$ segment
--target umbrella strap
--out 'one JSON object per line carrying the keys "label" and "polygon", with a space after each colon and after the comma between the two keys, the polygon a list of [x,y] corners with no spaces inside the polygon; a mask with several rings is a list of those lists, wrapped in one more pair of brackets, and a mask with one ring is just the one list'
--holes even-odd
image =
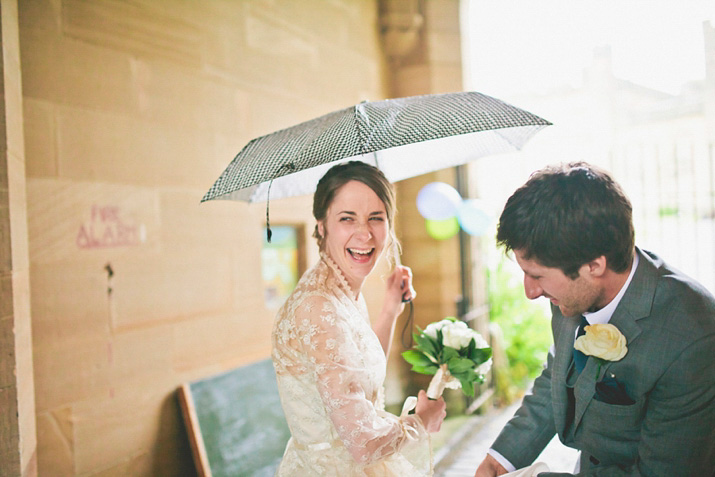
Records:
{"label": "umbrella strap", "polygon": [[272,178],[269,184],[267,195],[266,216],[266,223],[267,243],[271,243],[272,232],[270,228],[269,209],[270,195],[270,191],[272,184],[273,180]]}
{"label": "umbrella strap", "polygon": [[[410,349],[413,345],[412,331],[412,327],[414,319],[414,305],[411,299],[409,302],[409,313],[402,330],[401,335],[401,340],[402,344],[405,349]],[[408,335],[409,341],[405,339],[405,335],[406,331]]]}
{"label": "umbrella strap", "polygon": [[289,172],[294,172],[296,168],[295,167],[294,163],[290,162],[282,165],[276,172],[274,177],[270,180],[267,192],[266,217],[266,224],[267,242],[271,243],[272,232],[270,228],[269,209],[270,197],[270,193],[273,181],[275,178],[280,177],[279,175],[283,169],[287,169]]}

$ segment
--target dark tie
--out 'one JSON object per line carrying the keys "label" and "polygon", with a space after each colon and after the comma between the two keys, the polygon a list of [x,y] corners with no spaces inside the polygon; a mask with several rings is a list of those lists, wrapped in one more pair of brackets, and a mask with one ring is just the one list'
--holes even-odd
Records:
{"label": "dark tie", "polygon": [[[586,364],[588,357],[582,352],[574,348],[574,364],[576,372],[580,374]],[[581,315],[580,320],[580,324],[578,330],[576,334],[576,338],[577,338],[585,334],[585,326],[589,326],[589,323],[583,315]]]}

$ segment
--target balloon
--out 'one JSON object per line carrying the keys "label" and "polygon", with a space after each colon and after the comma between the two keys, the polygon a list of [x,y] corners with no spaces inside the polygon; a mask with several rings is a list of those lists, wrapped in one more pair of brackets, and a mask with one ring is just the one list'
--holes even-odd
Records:
{"label": "balloon", "polygon": [[491,217],[485,210],[483,202],[475,199],[467,199],[462,202],[458,208],[457,213],[457,218],[459,223],[464,231],[471,235],[480,236],[486,232],[491,224]]}
{"label": "balloon", "polygon": [[462,200],[458,191],[448,184],[441,182],[434,182],[426,185],[420,190],[417,196],[417,207],[420,213],[424,218],[432,220],[441,220],[450,218],[455,216],[458,208]]}
{"label": "balloon", "polygon": [[428,235],[437,240],[444,240],[452,237],[458,233],[459,229],[459,223],[456,217],[446,218],[448,219],[437,220],[425,219],[425,225]]}

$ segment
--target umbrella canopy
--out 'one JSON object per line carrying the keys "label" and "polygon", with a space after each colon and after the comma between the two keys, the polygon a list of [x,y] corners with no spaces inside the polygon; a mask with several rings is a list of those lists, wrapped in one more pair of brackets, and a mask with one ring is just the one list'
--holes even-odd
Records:
{"label": "umbrella canopy", "polygon": [[236,156],[203,198],[201,202],[216,199],[242,200],[250,202],[265,201],[271,198],[283,198],[314,193],[319,180],[329,168],[340,162],[359,160],[377,166],[391,182],[462,164],[487,155],[518,150],[538,131],[551,123],[533,114],[494,98],[475,92],[460,92],[409,97],[361,103],[252,140]]}

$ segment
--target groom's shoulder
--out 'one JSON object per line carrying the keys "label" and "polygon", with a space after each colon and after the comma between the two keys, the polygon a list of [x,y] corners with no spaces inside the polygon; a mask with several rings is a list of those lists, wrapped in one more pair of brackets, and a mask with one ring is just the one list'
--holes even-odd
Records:
{"label": "groom's shoulder", "polygon": [[652,252],[642,251],[646,259],[644,265],[646,273],[652,276],[655,281],[655,291],[652,303],[651,316],[659,318],[654,322],[649,320],[651,324],[656,324],[677,335],[686,335],[695,338],[715,333],[715,297],[698,281],[676,268],[671,266]]}

